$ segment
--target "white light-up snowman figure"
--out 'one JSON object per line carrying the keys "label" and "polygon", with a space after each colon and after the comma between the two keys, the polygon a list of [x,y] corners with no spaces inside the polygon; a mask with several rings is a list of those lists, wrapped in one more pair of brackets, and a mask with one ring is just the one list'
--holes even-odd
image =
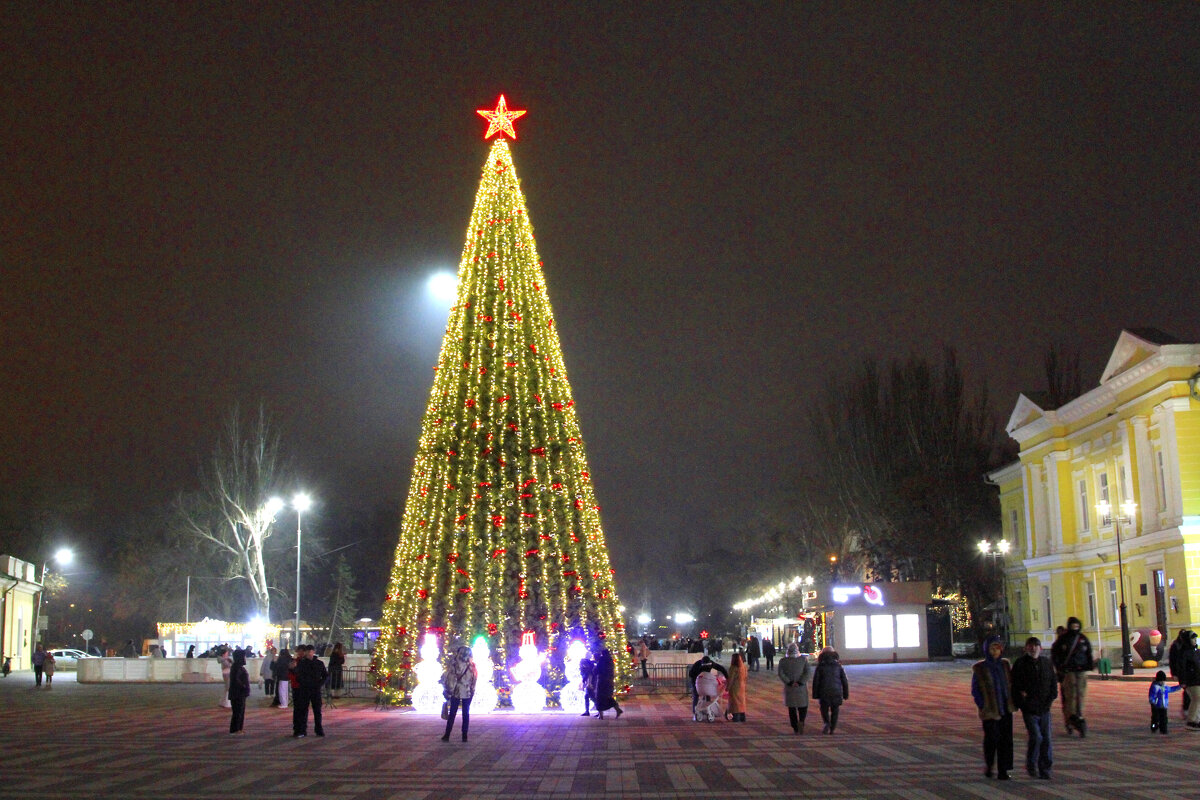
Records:
{"label": "white light-up snowman figure", "polygon": [[439,654],[439,647],[436,633],[428,632],[424,635],[423,642],[419,650],[422,660],[413,668],[417,678],[417,685],[413,692],[412,699],[414,710],[421,713],[439,714],[443,699],[443,692],[439,681],[443,670],[438,660]]}
{"label": "white light-up snowman figure", "polygon": [[515,711],[523,713],[531,713],[543,710],[546,703],[546,691],[537,681],[540,676],[543,657],[539,655],[535,641],[535,634],[531,631],[524,633],[519,651],[520,660],[510,669],[515,684],[512,689],[512,703]]}
{"label": "white light-up snowman figure", "polygon": [[570,642],[564,660],[564,675],[567,683],[561,688],[559,695],[560,704],[563,710],[569,712],[582,712],[585,704],[585,693],[581,686],[580,663],[586,653],[586,645],[581,641],[577,639]]}
{"label": "white light-up snowman figure", "polygon": [[483,714],[490,713],[495,710],[497,703],[497,694],[494,684],[494,665],[487,640],[484,636],[478,636],[472,647],[472,656],[478,672],[478,676],[471,709],[471,714]]}

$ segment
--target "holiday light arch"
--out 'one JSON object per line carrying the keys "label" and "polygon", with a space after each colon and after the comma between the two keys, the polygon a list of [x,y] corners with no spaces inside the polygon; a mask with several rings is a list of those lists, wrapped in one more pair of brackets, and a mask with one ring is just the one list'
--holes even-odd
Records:
{"label": "holiday light arch", "polygon": [[[424,418],[372,666],[379,689],[395,703],[411,702],[416,645],[425,632],[439,635],[443,662],[455,647],[486,637],[495,667],[494,682],[501,705],[511,704],[512,670],[523,639],[534,641],[546,658],[541,680],[548,707],[556,707],[558,691],[571,677],[562,672],[567,646],[573,638],[608,647],[616,661],[617,687],[627,685],[631,677],[615,584],[574,401],[529,217],[506,139],[498,135],[487,155],[460,262],[456,303],[451,309]],[[509,109],[503,95],[494,111],[479,111],[490,123],[485,139],[499,132],[516,139],[512,121],[526,112]]]}

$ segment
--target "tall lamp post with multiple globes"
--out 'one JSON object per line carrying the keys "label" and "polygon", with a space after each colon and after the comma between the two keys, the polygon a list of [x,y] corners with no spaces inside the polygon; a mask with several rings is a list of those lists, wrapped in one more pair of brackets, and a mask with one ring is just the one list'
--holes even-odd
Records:
{"label": "tall lamp post with multiple globes", "polygon": [[38,595],[38,600],[35,609],[33,633],[33,639],[36,643],[40,637],[39,629],[40,619],[40,610],[44,600],[45,583],[48,565],[51,560],[61,566],[69,565],[73,560],[74,556],[73,551],[67,548],[61,548],[55,552],[52,558],[43,562],[43,568],[41,572]]}
{"label": "tall lamp post with multiple globes", "polygon": [[1132,524],[1136,510],[1136,503],[1128,501],[1121,504],[1122,514],[1113,514],[1113,507],[1106,499],[1096,504],[1096,509],[1104,524],[1112,523],[1117,548],[1118,566],[1118,578],[1120,589],[1119,619],[1121,631],[1122,655],[1122,675],[1134,675],[1125,592],[1125,586],[1121,540],[1121,523]]}
{"label": "tall lamp post with multiple globes", "polygon": [[[1008,639],[1008,626],[1006,620],[1007,605],[1006,586],[1000,579],[998,560],[1006,555],[1010,549],[1010,542],[1002,539],[994,543],[987,540],[979,541],[979,548],[982,555],[992,559],[993,567],[993,583],[1000,588],[999,596],[993,605],[993,622],[996,628],[1001,632],[1002,637],[1007,645]],[[1005,611],[1001,612],[1000,605],[1003,601]]]}

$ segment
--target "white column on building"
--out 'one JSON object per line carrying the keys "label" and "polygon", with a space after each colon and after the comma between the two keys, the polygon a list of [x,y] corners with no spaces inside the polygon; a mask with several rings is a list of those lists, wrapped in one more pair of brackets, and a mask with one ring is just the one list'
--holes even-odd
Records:
{"label": "white column on building", "polygon": [[1175,415],[1178,410],[1187,410],[1189,406],[1189,398],[1174,398],[1165,402],[1159,407],[1162,411],[1160,422],[1160,442],[1164,457],[1164,466],[1166,470],[1165,481],[1167,493],[1166,502],[1166,519],[1163,527],[1179,526],[1182,522],[1182,508],[1181,481]]}
{"label": "white column on building", "polygon": [[1060,496],[1059,475],[1059,463],[1069,459],[1070,454],[1066,452],[1053,452],[1044,457],[1043,466],[1046,471],[1047,518],[1048,516],[1047,535],[1049,547],[1049,554],[1057,552],[1064,546],[1063,525],[1063,519]]}

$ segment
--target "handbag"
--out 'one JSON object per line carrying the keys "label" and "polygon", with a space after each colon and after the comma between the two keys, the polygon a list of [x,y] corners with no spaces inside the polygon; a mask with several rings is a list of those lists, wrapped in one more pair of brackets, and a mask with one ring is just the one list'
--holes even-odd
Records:
{"label": "handbag", "polygon": [[444,701],[441,707],[441,718],[446,721],[449,717],[449,705],[448,701]]}

